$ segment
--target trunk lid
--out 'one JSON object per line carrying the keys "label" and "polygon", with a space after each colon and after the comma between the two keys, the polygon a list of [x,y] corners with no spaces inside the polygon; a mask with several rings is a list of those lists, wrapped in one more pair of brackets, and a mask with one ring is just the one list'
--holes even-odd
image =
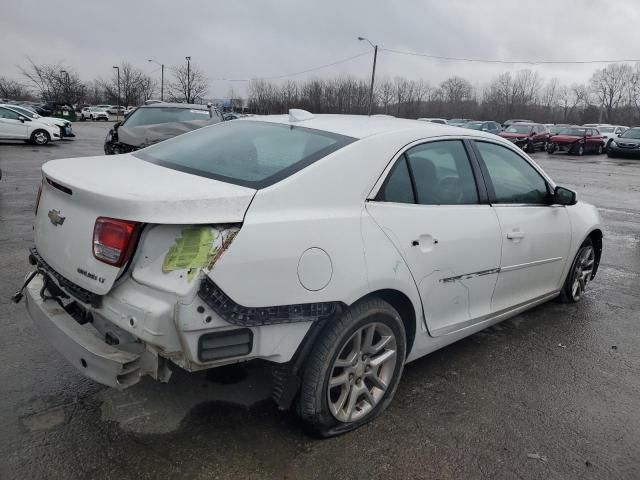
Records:
{"label": "trunk lid", "polygon": [[57,272],[80,287],[100,295],[107,294],[123,269],[106,264],[94,258],[92,246],[94,226],[98,216],[154,224],[213,224],[241,222],[256,190],[180,172],[144,161],[128,154],[114,156],[78,158],[50,161],[42,167],[44,181],[35,223],[35,243],[39,254]]}

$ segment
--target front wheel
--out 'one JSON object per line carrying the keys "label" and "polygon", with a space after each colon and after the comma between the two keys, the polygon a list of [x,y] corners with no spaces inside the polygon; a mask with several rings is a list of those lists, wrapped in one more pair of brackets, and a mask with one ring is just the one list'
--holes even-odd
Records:
{"label": "front wheel", "polygon": [[327,324],[306,363],[297,406],[298,414],[315,433],[323,437],[335,436],[353,430],[375,418],[388,406],[392,399],[402,374],[406,352],[406,341],[404,325],[398,312],[385,301],[378,299],[368,299],[352,305],[338,318]]}
{"label": "front wheel", "polygon": [[597,150],[597,154],[600,155],[603,153],[604,149],[602,145],[599,145]]}
{"label": "front wheel", "polygon": [[576,152],[578,156],[583,156],[584,154],[584,147],[583,145],[579,145],[577,150]]}
{"label": "front wheel", "polygon": [[37,145],[44,145],[48,144],[50,140],[50,136],[49,133],[43,130],[37,130],[32,133],[30,140],[31,142]]}
{"label": "front wheel", "polygon": [[575,258],[564,284],[559,298],[564,303],[576,303],[583,297],[588,283],[591,281],[595,266],[595,250],[591,240],[587,239],[580,248]]}

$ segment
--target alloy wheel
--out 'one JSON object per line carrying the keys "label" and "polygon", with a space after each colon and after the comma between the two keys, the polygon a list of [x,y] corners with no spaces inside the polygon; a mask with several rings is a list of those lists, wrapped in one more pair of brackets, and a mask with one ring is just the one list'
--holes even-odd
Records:
{"label": "alloy wheel", "polygon": [[43,145],[47,143],[49,141],[45,132],[39,131],[34,134],[34,139],[35,143],[39,145]]}
{"label": "alloy wheel", "polygon": [[354,332],[341,348],[331,368],[327,389],[327,398],[329,409],[334,418],[342,422],[353,422],[362,418],[374,409],[382,399],[392,380],[397,360],[397,343],[395,335],[390,327],[382,323],[375,322],[367,324]]}
{"label": "alloy wheel", "polygon": [[578,301],[584,293],[593,273],[595,261],[595,252],[591,244],[582,248],[577,258],[572,275],[571,293],[573,301]]}

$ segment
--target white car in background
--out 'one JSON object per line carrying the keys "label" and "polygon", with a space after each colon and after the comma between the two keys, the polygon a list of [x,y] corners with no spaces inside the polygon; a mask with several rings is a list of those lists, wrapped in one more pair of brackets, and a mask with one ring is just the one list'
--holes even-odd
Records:
{"label": "white car in background", "polygon": [[629,127],[618,125],[598,125],[597,128],[600,133],[604,138],[605,146],[605,150],[608,150],[610,146],[612,141],[620,136],[624,132],[629,129]]}
{"label": "white car in background", "polygon": [[557,185],[528,156],[510,142],[492,134],[397,118],[314,114],[292,109],[290,114],[239,119],[192,131],[130,154],[49,161],[42,168],[43,182],[36,201],[35,244],[29,259],[37,267],[25,282],[27,308],[41,335],[86,376],[120,390],[136,383],[144,374],[167,382],[171,366],[196,371],[256,359],[272,362],[274,377],[274,398],[281,409],[296,403],[298,415],[321,437],[347,432],[375,418],[391,402],[405,364],[552,298],[578,303],[596,273],[602,248],[602,232],[596,208],[576,200],[576,193]]}
{"label": "white car in background", "polygon": [[87,119],[96,121],[100,120],[109,121],[109,115],[107,111],[101,108],[97,107],[86,107],[81,110],[80,115],[80,120],[87,120]]}
{"label": "white car in background", "polygon": [[16,111],[5,106],[0,106],[0,140],[24,140],[39,145],[45,145],[53,140],[60,140],[60,130],[58,126],[45,121],[40,118],[31,118]]}
{"label": "white car in background", "polygon": [[109,114],[116,115],[123,115],[126,109],[122,106],[118,107],[119,106],[112,106],[110,107],[105,109]]}
{"label": "white car in background", "polygon": [[60,133],[60,138],[71,137],[75,137],[73,131],[71,122],[62,118],[50,117],[42,117],[33,110],[23,106],[7,104],[4,105],[0,104],[0,107],[5,107],[10,109],[33,120],[37,120],[53,126],[58,126]]}

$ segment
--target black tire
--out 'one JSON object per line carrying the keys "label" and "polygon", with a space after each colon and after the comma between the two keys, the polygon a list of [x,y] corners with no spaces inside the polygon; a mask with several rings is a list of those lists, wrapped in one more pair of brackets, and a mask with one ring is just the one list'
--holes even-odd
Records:
{"label": "black tire", "polygon": [[576,151],[576,155],[581,156],[583,156],[585,151],[584,144],[583,146],[582,144],[578,146]]}
{"label": "black tire", "polygon": [[599,145],[597,150],[596,153],[597,155],[601,155],[602,154],[604,150],[603,145]]}
{"label": "black tire", "polygon": [[37,145],[45,145],[49,143],[51,139],[49,133],[44,130],[39,129],[31,133],[30,142]]}
{"label": "black tire", "polygon": [[[583,296],[595,266],[595,250],[592,241],[588,238],[580,247],[572,263],[564,283],[558,299],[561,303],[575,303],[581,300]],[[582,258],[588,250],[592,252],[592,260],[591,271],[583,286],[582,282],[578,282],[582,285],[580,293],[579,291],[577,296],[574,287],[574,283],[581,272],[583,272],[582,267],[580,264]]]}
{"label": "black tire", "polygon": [[[401,317],[393,307],[383,300],[373,298],[356,303],[348,308],[342,315],[326,325],[320,335],[306,362],[297,403],[298,414],[314,434],[323,437],[330,437],[351,431],[370,421],[384,411],[391,401],[395,392],[403,370],[406,353],[406,335]],[[356,389],[355,385],[369,389],[376,389],[362,372],[373,371],[371,366],[362,367],[361,362],[375,361],[374,354],[361,356],[354,354],[358,360],[359,373],[351,374],[351,365],[343,368],[335,364],[339,361],[352,362],[338,357],[350,344],[357,334],[362,340],[360,333],[366,326],[385,329],[393,334],[395,344],[395,364],[385,372],[390,376],[385,389],[378,393],[379,397],[374,406],[368,399],[365,404],[369,409],[363,414],[362,400],[353,408],[348,421],[339,420],[330,409],[329,401],[336,388],[346,388],[347,392],[342,404],[354,403],[364,395],[361,391],[355,395],[355,400],[351,403],[351,397]],[[332,376],[340,367],[342,375],[347,375],[349,380],[329,389],[329,380],[341,375]],[[372,368],[378,370],[374,377],[379,378],[384,366]],[[353,421],[349,421],[354,413],[363,416]],[[366,335],[360,345],[367,344]],[[343,390],[338,397],[342,398]]]}
{"label": "black tire", "polygon": [[611,146],[611,144],[613,140],[611,140],[613,139],[609,140],[606,146],[605,151],[608,152]]}

